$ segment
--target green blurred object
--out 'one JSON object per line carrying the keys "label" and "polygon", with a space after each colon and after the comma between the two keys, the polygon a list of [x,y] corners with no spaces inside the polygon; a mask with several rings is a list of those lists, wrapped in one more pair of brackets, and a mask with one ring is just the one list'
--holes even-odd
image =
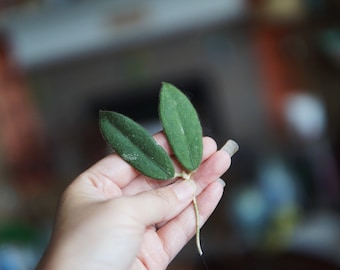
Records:
{"label": "green blurred object", "polygon": [[0,223],[0,244],[13,243],[25,244],[29,244],[36,243],[37,242],[39,238],[39,234],[37,230],[31,226],[27,224],[21,222],[9,221],[10,222],[6,222]]}

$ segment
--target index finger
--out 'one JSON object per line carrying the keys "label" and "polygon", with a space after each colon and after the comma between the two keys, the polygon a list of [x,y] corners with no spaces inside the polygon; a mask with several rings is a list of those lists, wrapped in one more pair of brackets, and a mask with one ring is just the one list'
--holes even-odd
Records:
{"label": "index finger", "polygon": [[[155,187],[164,185],[164,181],[150,181],[150,179],[146,177],[141,177],[137,183],[131,186],[130,183],[137,177],[141,174],[116,154],[111,154],[101,160],[87,170],[84,174],[91,175],[91,179],[98,183],[102,183],[106,181],[113,183],[122,189],[129,186],[128,190],[125,191],[129,194],[134,194],[144,190],[150,189]],[[208,137],[204,137],[203,140],[204,149],[202,162],[215,152],[217,151],[217,147],[216,143],[213,139]],[[163,132],[160,132],[154,135],[154,137],[157,142],[160,146],[164,148],[167,153],[171,154],[170,147],[165,136]]]}

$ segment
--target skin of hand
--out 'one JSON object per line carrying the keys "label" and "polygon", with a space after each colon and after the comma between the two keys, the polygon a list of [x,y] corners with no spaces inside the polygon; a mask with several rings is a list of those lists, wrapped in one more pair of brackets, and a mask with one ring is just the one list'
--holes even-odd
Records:
{"label": "skin of hand", "polygon": [[[165,269],[175,256],[194,235],[196,218],[192,204],[193,195],[196,195],[202,224],[208,219],[222,197],[224,184],[218,178],[229,168],[231,160],[229,154],[222,150],[217,151],[216,141],[208,137],[203,137],[204,148],[202,163],[193,176],[194,180],[179,180],[167,181],[153,180],[142,175],[115,154],[108,155],[76,178],[68,187],[62,195],[51,239],[37,270],[75,269],[116,270],[142,270]],[[170,152],[166,139],[162,133],[158,133],[154,137],[160,145]]]}

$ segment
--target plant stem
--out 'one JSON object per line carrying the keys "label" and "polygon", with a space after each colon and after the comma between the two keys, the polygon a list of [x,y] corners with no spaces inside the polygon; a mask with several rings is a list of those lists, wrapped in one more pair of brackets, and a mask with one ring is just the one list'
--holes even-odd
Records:
{"label": "plant stem", "polygon": [[194,207],[196,220],[196,244],[199,255],[202,256],[203,254],[202,247],[201,249],[200,236],[200,218],[198,206],[196,198],[196,197],[194,194],[192,201]]}
{"label": "plant stem", "polygon": [[[200,218],[197,200],[195,194],[193,194],[193,198],[192,201],[194,208],[195,215],[196,221],[196,244],[199,255],[202,256],[203,254],[200,241]],[[192,175],[194,172],[194,171],[187,173],[183,171],[182,173],[176,174],[177,177],[181,177],[184,180],[190,180],[192,179]]]}

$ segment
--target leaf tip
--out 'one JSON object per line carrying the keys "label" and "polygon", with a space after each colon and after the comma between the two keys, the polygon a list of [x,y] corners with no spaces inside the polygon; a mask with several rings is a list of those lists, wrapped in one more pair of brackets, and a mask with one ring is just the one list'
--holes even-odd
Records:
{"label": "leaf tip", "polygon": [[172,89],[176,88],[174,85],[168,82],[164,82],[163,80],[162,84],[161,91],[163,91],[167,89]]}
{"label": "leaf tip", "polygon": [[107,116],[107,112],[109,111],[103,110],[99,110],[98,116],[99,114],[99,119],[101,119]]}

